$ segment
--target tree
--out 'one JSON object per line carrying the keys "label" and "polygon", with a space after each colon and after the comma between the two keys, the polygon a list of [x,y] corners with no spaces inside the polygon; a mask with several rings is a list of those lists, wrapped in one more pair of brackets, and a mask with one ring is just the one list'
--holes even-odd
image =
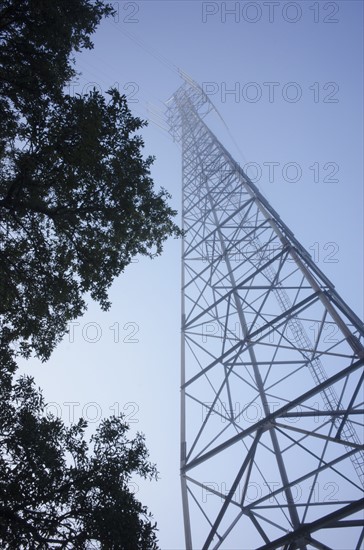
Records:
{"label": "tree", "polygon": [[138,502],[128,484],[134,474],[151,479],[156,477],[156,469],[149,461],[143,437],[139,433],[132,441],[127,438],[127,426],[121,417],[104,420],[91,440],[92,452],[85,440],[86,423],[82,420],[68,428],[59,419],[46,417],[43,398],[28,376],[13,383],[17,355],[47,359],[66,331],[68,322],[85,312],[87,293],[105,309],[109,307],[108,290],[112,282],[126,267],[137,253],[151,257],[161,253],[164,242],[170,235],[179,236],[180,231],[173,221],[176,212],[168,206],[169,195],[165,190],[155,191],[150,170],[153,158],[142,158],[143,140],[137,133],[146,123],[130,114],[125,97],[112,88],[105,96],[95,91],[85,95],[70,96],[66,92],[69,81],[77,76],[72,55],[84,48],[92,48],[91,36],[102,18],[113,14],[112,7],[100,0],[63,0],[57,3],[46,0],[0,0],[0,384],[0,539],[2,548],[89,548],[93,545],[106,549],[156,549],[156,526],[152,524],[146,508]]}
{"label": "tree", "polygon": [[0,132],[0,260],[3,267],[0,278],[1,355],[3,363],[14,369],[15,365],[11,360],[15,352],[28,358],[31,353],[45,361],[67,330],[68,322],[86,311],[85,293],[89,293],[105,310],[110,306],[106,293],[112,282],[126,267],[137,253],[152,257],[161,253],[164,241],[171,235],[177,236],[181,233],[172,220],[176,213],[168,205],[169,194],[163,189],[156,193],[150,173],[153,158],[142,159],[143,139],[135,133],[146,124],[131,114],[125,98],[115,89],[109,90],[107,99],[97,91],[81,96],[71,96],[65,93],[67,82],[76,75],[72,59],[72,51],[93,47],[90,37],[102,17],[112,14],[112,8],[100,1],[68,0],[57,2],[34,0],[2,0],[0,4],[0,114],[2,122]]}
{"label": "tree", "polygon": [[91,438],[93,453],[85,440],[84,434],[87,424],[83,419],[67,428],[59,418],[47,417],[43,398],[30,377],[23,377],[10,387],[6,384],[0,386],[0,533],[1,549],[36,548],[80,549],[99,548],[111,550],[157,550],[155,530],[145,507],[136,499],[131,481],[137,475],[147,479],[153,479],[157,477],[156,467],[149,462],[143,436],[138,433],[134,439],[127,438],[128,427],[121,416],[103,420],[96,432]]}

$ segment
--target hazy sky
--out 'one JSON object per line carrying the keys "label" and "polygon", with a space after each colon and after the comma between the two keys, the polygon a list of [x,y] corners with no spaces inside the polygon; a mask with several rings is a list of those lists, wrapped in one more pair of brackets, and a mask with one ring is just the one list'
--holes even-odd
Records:
{"label": "hazy sky", "polygon": [[[156,187],[164,186],[172,195],[172,205],[180,211],[181,168],[180,151],[166,130],[163,104],[181,83],[177,68],[183,69],[202,85],[223,117],[231,135],[215,115],[205,120],[251,177],[356,313],[363,317],[363,106],[363,5],[361,1],[317,2],[307,0],[300,2],[221,2],[140,0],[112,2],[117,12],[116,17],[103,22],[94,37],[95,49],[77,56],[77,69],[82,72],[79,83],[70,84],[71,93],[79,93],[95,86],[104,92],[114,84],[128,96],[132,112],[151,122],[144,132],[146,154],[157,155],[153,171]],[[100,417],[123,411],[134,429],[145,433],[152,461],[157,463],[161,478],[159,482],[138,488],[138,495],[154,514],[159,526],[160,546],[166,550],[181,550],[184,546],[179,476],[180,271],[180,242],[172,239],[167,243],[163,256],[154,260],[138,259],[114,284],[110,293],[113,308],[105,314],[91,303],[87,314],[72,325],[71,330],[46,365],[28,364],[25,369],[36,377],[52,410],[68,421],[83,415],[94,425]]]}

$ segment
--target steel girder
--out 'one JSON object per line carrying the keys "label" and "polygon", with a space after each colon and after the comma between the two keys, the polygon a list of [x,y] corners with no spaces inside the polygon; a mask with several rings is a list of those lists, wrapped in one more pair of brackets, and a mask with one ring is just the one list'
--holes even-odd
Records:
{"label": "steel girder", "polygon": [[171,135],[182,144],[183,172],[183,227],[185,232],[182,257],[182,365],[181,388],[181,475],[186,547],[194,550],[214,548],[241,549],[340,549],[347,548],[359,550],[364,538],[363,502],[364,464],[363,428],[364,324],[338,295],[333,286],[256,187],[206,125],[203,119],[214,107],[198,85],[186,80],[167,103]]}

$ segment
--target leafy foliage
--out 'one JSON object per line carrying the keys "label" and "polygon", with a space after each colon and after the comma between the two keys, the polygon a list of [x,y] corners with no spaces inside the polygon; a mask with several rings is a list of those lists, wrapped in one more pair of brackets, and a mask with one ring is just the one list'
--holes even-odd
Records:
{"label": "leafy foliage", "polygon": [[103,420],[96,432],[91,438],[92,452],[85,440],[84,434],[87,424],[83,419],[67,428],[60,419],[45,416],[45,404],[41,393],[35,389],[34,383],[30,377],[22,377],[12,386],[1,384],[0,389],[0,539],[2,548],[48,548],[77,549],[96,548],[124,550],[157,550],[155,530],[145,507],[136,499],[131,482],[135,475],[154,480],[157,476],[155,466],[148,462],[148,455],[142,435],[138,434],[134,439],[127,439],[128,427],[121,416]]}
{"label": "leafy foliage", "polygon": [[93,47],[89,37],[103,16],[110,15],[112,9],[100,1],[70,0],[55,2],[32,0],[6,0],[0,2],[0,116],[3,123],[0,130],[0,261],[3,267],[0,277],[1,358],[9,363],[15,342],[18,352],[27,357],[32,351],[43,360],[47,359],[54,347],[65,333],[68,322],[84,312],[86,291],[106,310],[109,306],[107,292],[114,278],[122,272],[136,254],[152,256],[161,253],[163,243],[168,236],[181,234],[172,219],[176,213],[167,204],[169,196],[165,189],[155,193],[150,173],[153,158],[142,159],[143,140],[136,133],[145,123],[131,115],[125,99],[116,89],[108,91],[108,99],[95,91],[83,96],[70,96],[63,92],[68,81],[75,76],[71,55],[72,51]]}
{"label": "leafy foliage", "polygon": [[168,206],[169,195],[165,190],[155,191],[150,170],[153,158],[142,158],[143,141],[137,133],[146,123],[131,115],[124,97],[112,88],[105,97],[95,91],[85,95],[70,96],[65,92],[68,82],[76,77],[73,55],[84,48],[92,48],[91,36],[102,18],[113,14],[112,7],[100,0],[63,0],[57,3],[46,0],[0,0],[0,266],[0,489],[0,548],[96,548],[128,550],[157,549],[155,528],[145,507],[136,498],[129,484],[134,475],[149,479],[156,478],[156,469],[149,461],[143,437],[139,434],[130,441],[127,436],[128,428],[121,416],[102,421],[89,445],[85,439],[86,423],[82,420],[68,428],[59,419],[45,416],[44,400],[29,376],[12,383],[17,354],[28,358],[33,354],[45,361],[65,333],[69,321],[84,313],[87,293],[105,309],[109,307],[108,290],[112,282],[126,267],[137,253],[151,257],[161,253],[164,242],[171,235],[181,235],[173,220],[176,212]]}

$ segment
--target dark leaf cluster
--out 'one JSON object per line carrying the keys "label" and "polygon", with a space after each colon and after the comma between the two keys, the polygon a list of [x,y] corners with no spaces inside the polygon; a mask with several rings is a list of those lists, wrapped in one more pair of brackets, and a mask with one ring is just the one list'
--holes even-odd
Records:
{"label": "dark leaf cluster", "polygon": [[17,356],[29,357],[33,355],[45,361],[66,332],[69,321],[82,314],[87,306],[85,296],[89,295],[105,309],[109,307],[108,288],[137,254],[152,257],[161,253],[164,242],[170,235],[179,236],[180,231],[173,221],[176,212],[168,206],[169,195],[165,190],[155,191],[150,170],[153,159],[142,157],[143,141],[139,134],[145,123],[131,114],[125,98],[112,88],[106,96],[94,91],[83,96],[66,94],[67,84],[76,77],[73,55],[84,48],[92,48],[91,36],[102,19],[113,13],[113,7],[100,0],[0,0],[0,547],[11,549],[84,549],[153,550],[157,548],[156,529],[146,508],[137,500],[131,487],[133,476],[156,479],[156,469],[149,461],[143,437],[128,438],[128,428],[121,416],[102,421],[90,442],[86,443],[84,419],[68,428],[60,419],[46,416],[43,397],[28,376],[13,382]]}
{"label": "dark leaf cluster", "polygon": [[128,438],[128,427],[121,416],[103,420],[87,445],[85,438],[86,422],[82,419],[70,427],[66,427],[61,419],[46,415],[43,397],[30,377],[22,377],[13,385],[2,384],[0,388],[0,534],[1,548],[74,549],[157,550],[155,527],[147,510],[135,497],[135,484],[131,483],[135,475],[147,479],[157,478],[156,467],[149,462],[143,436],[138,433],[133,440]]}
{"label": "dark leaf cluster", "polygon": [[84,296],[86,292],[105,309],[109,308],[108,290],[112,282],[137,254],[153,257],[161,253],[164,241],[171,235],[180,235],[179,230],[172,220],[176,213],[167,204],[169,196],[165,190],[155,191],[150,174],[151,157],[144,159],[142,154],[143,140],[137,133],[145,123],[130,113],[125,98],[114,89],[108,92],[107,98],[95,91],[83,96],[71,96],[64,93],[67,81],[75,75],[71,54],[79,49],[92,47],[90,36],[102,17],[110,14],[113,8],[98,1],[68,0],[53,3],[46,0],[1,0],[0,5],[0,261],[0,313],[1,333],[0,350],[3,361],[8,361],[10,347],[26,357],[33,353],[44,361],[65,333],[69,321],[82,314],[86,308]]}

